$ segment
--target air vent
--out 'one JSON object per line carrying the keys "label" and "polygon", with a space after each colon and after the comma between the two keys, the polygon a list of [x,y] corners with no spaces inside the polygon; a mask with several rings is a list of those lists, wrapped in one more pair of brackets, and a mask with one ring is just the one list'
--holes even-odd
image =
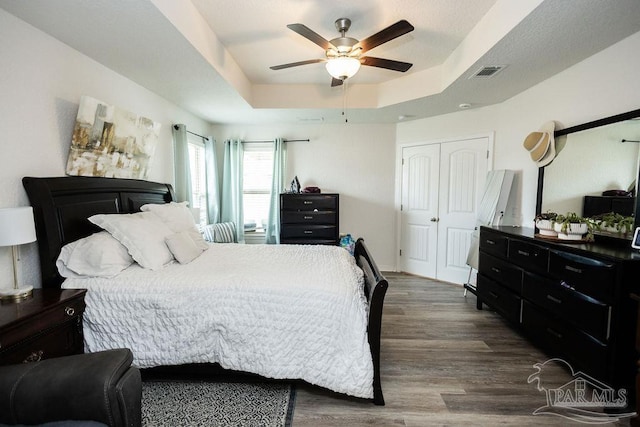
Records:
{"label": "air vent", "polygon": [[474,78],[489,78],[494,76],[506,67],[507,66],[486,66],[481,68],[470,76],[469,79]]}

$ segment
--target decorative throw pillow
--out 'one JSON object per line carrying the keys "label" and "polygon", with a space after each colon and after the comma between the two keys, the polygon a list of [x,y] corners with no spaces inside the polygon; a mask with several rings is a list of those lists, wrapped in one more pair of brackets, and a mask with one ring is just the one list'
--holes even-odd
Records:
{"label": "decorative throw pillow", "polygon": [[189,236],[200,249],[205,250],[209,247],[198,230],[192,213],[188,206],[188,202],[184,202],[172,202],[165,204],[145,204],[140,209],[144,212],[151,212],[159,217],[167,226],[170,230],[176,233],[188,231]]}
{"label": "decorative throw pillow", "polygon": [[203,233],[205,240],[212,242],[219,243],[232,243],[236,241],[235,234],[235,226],[233,222],[226,222],[222,223],[210,224],[204,228]]}
{"label": "decorative throw pillow", "polygon": [[183,231],[178,233],[173,234],[167,237],[166,240],[167,245],[174,256],[179,263],[184,264],[188,263],[199,256],[205,250],[199,248],[187,232]]}
{"label": "decorative throw pillow", "polygon": [[89,221],[109,232],[115,238],[127,248],[129,253],[138,264],[145,268],[153,270],[159,270],[166,264],[173,260],[173,256],[165,242],[166,237],[174,233],[152,212],[140,212],[133,214],[101,214],[90,216]]}
{"label": "decorative throw pillow", "polygon": [[64,246],[56,262],[56,265],[61,276],[78,278],[85,277],[113,277],[131,265],[134,261],[128,252],[127,248],[123,245],[106,231],[102,231],[70,243]]}

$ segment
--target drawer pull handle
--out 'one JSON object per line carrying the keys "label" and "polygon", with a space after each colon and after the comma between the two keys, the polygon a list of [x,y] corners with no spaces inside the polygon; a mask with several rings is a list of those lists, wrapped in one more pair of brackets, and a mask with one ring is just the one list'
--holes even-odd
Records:
{"label": "drawer pull handle", "polygon": [[313,203],[313,201],[308,200],[304,200],[303,203],[303,204],[308,205],[314,204]]}
{"label": "drawer pull handle", "polygon": [[574,290],[575,292],[575,287],[571,286],[571,285],[564,281],[561,281],[559,285],[567,289]]}
{"label": "drawer pull handle", "polygon": [[313,218],[313,216],[304,216],[303,218],[306,220],[312,220]]}
{"label": "drawer pull handle", "polygon": [[22,363],[28,363],[37,362],[41,360],[43,355],[43,350],[33,351],[28,357],[24,359]]}
{"label": "drawer pull handle", "polygon": [[565,265],[565,269],[572,272],[580,274],[582,274],[583,270],[569,265]]}
{"label": "drawer pull handle", "polygon": [[495,267],[491,267],[491,270],[496,273],[501,273],[501,270],[500,269]]}
{"label": "drawer pull handle", "polygon": [[530,253],[525,251],[519,250],[518,249],[518,254],[525,256],[530,256]]}
{"label": "drawer pull handle", "polygon": [[559,339],[562,339],[563,337],[563,335],[554,330],[550,328],[546,328],[546,331],[552,335]]}
{"label": "drawer pull handle", "polygon": [[72,316],[75,314],[75,309],[72,307],[66,307],[65,309],[65,313],[66,315],[71,317]]}
{"label": "drawer pull handle", "polygon": [[313,234],[313,231],[309,230],[305,230],[304,233],[305,234]]}
{"label": "drawer pull handle", "polygon": [[551,295],[547,294],[546,298],[551,301],[557,304],[561,304],[562,302],[563,301]]}
{"label": "drawer pull handle", "polygon": [[495,245],[496,243],[495,241],[488,239],[486,239],[486,243],[491,245]]}
{"label": "drawer pull handle", "polygon": [[495,298],[493,299],[498,299],[499,295],[496,293],[492,291],[489,292],[489,293],[491,297]]}

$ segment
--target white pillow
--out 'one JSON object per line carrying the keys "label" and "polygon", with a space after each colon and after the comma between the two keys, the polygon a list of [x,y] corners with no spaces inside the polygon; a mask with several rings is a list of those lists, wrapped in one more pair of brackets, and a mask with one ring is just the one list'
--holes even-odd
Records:
{"label": "white pillow", "polygon": [[115,238],[127,248],[129,253],[138,264],[145,268],[153,270],[159,270],[166,264],[173,260],[173,256],[165,242],[166,237],[174,233],[152,212],[140,212],[133,214],[101,214],[90,216],[89,221],[106,230]]}
{"label": "white pillow", "polygon": [[173,234],[167,237],[166,240],[167,245],[174,256],[179,263],[184,264],[188,263],[199,256],[205,249],[199,248],[187,232],[183,231],[178,233]]}
{"label": "white pillow", "polygon": [[192,213],[188,206],[188,202],[184,202],[172,202],[165,204],[145,204],[140,209],[144,212],[151,212],[159,217],[173,232],[178,233],[188,231],[189,236],[194,242],[198,248],[205,250],[209,247],[198,230]]}
{"label": "white pillow", "polygon": [[134,261],[124,246],[106,231],[102,231],[70,243],[66,245],[62,248],[57,260],[56,265],[61,276],[66,277],[112,277],[131,265]]}

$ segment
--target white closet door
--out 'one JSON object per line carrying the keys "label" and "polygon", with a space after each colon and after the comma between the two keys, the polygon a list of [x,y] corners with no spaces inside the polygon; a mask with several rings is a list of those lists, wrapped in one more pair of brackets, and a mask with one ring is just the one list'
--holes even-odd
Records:
{"label": "white closet door", "polygon": [[488,166],[487,154],[489,143],[488,137],[484,137],[436,144],[428,144],[403,148],[401,213],[401,243],[400,270],[409,273],[455,283],[463,283],[468,279],[469,269],[466,263]]}
{"label": "white closet door", "polygon": [[436,271],[436,257],[438,233],[436,218],[438,214],[438,194],[440,159],[440,144],[432,144],[403,148],[402,153],[403,157],[401,223],[401,270],[410,273],[426,277],[435,277]]}
{"label": "white closet door", "polygon": [[487,154],[488,146],[488,138],[478,138],[442,144],[441,151],[438,234],[437,279],[455,283],[463,283],[467,280],[469,273],[469,267],[466,263],[474,229],[477,221],[477,211],[481,200],[485,182],[488,164]]}

